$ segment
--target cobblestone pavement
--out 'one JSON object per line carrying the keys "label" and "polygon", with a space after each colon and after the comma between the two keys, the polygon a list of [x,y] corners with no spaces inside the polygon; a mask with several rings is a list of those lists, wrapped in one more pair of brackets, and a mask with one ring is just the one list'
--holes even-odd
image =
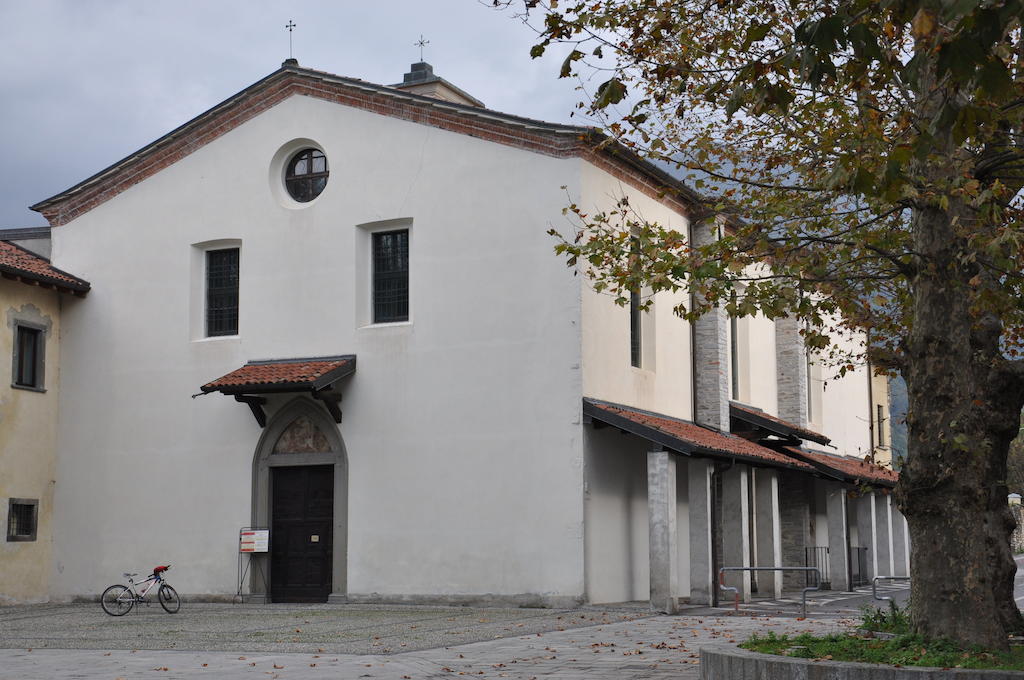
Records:
{"label": "cobblestone pavement", "polygon": [[0,680],[40,680],[161,678],[271,679],[344,678],[413,679],[466,677],[522,679],[552,677],[563,679],[698,678],[698,651],[704,645],[734,643],[756,632],[826,632],[849,626],[850,620],[832,616],[810,620],[741,616],[650,616],[639,607],[587,608],[569,611],[518,609],[296,605],[241,606],[185,603],[180,613],[170,616],[154,606],[118,619],[105,615],[96,604],[0,608]]}

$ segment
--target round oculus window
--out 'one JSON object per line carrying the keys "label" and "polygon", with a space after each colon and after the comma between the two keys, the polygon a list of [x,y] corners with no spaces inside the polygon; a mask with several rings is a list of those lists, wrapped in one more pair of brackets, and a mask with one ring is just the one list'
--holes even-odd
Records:
{"label": "round oculus window", "polygon": [[285,186],[290,196],[296,201],[302,203],[308,202],[319,196],[325,187],[329,176],[327,161],[323,152],[314,148],[306,148],[295,154],[288,163],[285,174]]}

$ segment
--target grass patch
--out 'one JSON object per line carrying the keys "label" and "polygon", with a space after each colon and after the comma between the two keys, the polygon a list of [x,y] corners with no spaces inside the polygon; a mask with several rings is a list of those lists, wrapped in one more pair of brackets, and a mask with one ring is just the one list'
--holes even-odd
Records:
{"label": "grass patch", "polygon": [[909,603],[902,608],[890,600],[887,609],[873,607],[865,605],[862,609],[862,622],[861,627],[871,631],[892,633],[898,635],[905,635],[910,633],[910,607]]}
{"label": "grass patch", "polygon": [[987,651],[979,648],[965,649],[947,641],[927,641],[917,636],[903,634],[889,640],[867,638],[852,634],[837,634],[821,637],[805,634],[794,637],[770,633],[764,637],[755,635],[739,646],[750,651],[800,658],[872,663],[900,666],[1005,670],[1024,670],[1024,647],[1014,647],[1007,653]]}

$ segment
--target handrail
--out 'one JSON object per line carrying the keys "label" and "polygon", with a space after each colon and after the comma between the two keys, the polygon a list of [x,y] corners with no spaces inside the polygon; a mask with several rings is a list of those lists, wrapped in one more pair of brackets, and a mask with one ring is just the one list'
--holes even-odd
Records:
{"label": "handrail", "polygon": [[888,596],[879,596],[877,592],[877,585],[879,580],[885,580],[894,581],[901,580],[910,581],[910,576],[875,576],[872,581],[872,592],[874,600],[885,601],[891,601],[894,599]]}
{"label": "handrail", "polygon": [[[719,586],[721,590],[730,590],[734,592],[735,596],[735,609],[739,612],[739,590],[734,587],[724,585],[724,575],[726,571],[736,571],[740,572],[745,571],[755,572],[760,571],[783,571],[814,572],[817,576],[816,583],[820,584],[821,580],[821,573],[819,567],[721,567],[719,570]],[[808,592],[821,590],[817,584],[816,586],[802,589],[802,616],[806,619],[807,611],[806,597]]]}

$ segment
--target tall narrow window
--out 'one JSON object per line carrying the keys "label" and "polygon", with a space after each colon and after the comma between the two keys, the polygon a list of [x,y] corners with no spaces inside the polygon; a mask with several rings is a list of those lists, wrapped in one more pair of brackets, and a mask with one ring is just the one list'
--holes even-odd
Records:
{"label": "tall narrow window", "polygon": [[207,251],[206,290],[206,336],[238,335],[239,299],[239,248],[224,249]]}
{"label": "tall narrow window", "polygon": [[640,293],[637,291],[630,291],[630,342],[631,366],[641,368],[642,360],[642,317]]}
{"label": "tall narrow window", "polygon": [[407,321],[409,317],[409,230],[403,230],[374,233],[372,238],[373,278],[373,323],[380,323]]}
{"label": "tall narrow window", "polygon": [[876,405],[877,409],[877,422],[878,442],[878,446],[881,447],[885,446],[884,421],[884,412],[883,405]]}
{"label": "tall narrow window", "polygon": [[41,389],[43,385],[43,331],[39,328],[18,324],[16,328],[13,382],[14,386]]}
{"label": "tall narrow window", "polygon": [[731,398],[734,400],[739,400],[739,352],[738,321],[736,316],[730,316],[730,367],[731,389]]}
{"label": "tall narrow window", "polygon": [[807,397],[807,418],[809,422],[814,422],[815,416],[813,405],[814,401],[812,369],[813,363],[809,347],[805,352],[806,387]]}

